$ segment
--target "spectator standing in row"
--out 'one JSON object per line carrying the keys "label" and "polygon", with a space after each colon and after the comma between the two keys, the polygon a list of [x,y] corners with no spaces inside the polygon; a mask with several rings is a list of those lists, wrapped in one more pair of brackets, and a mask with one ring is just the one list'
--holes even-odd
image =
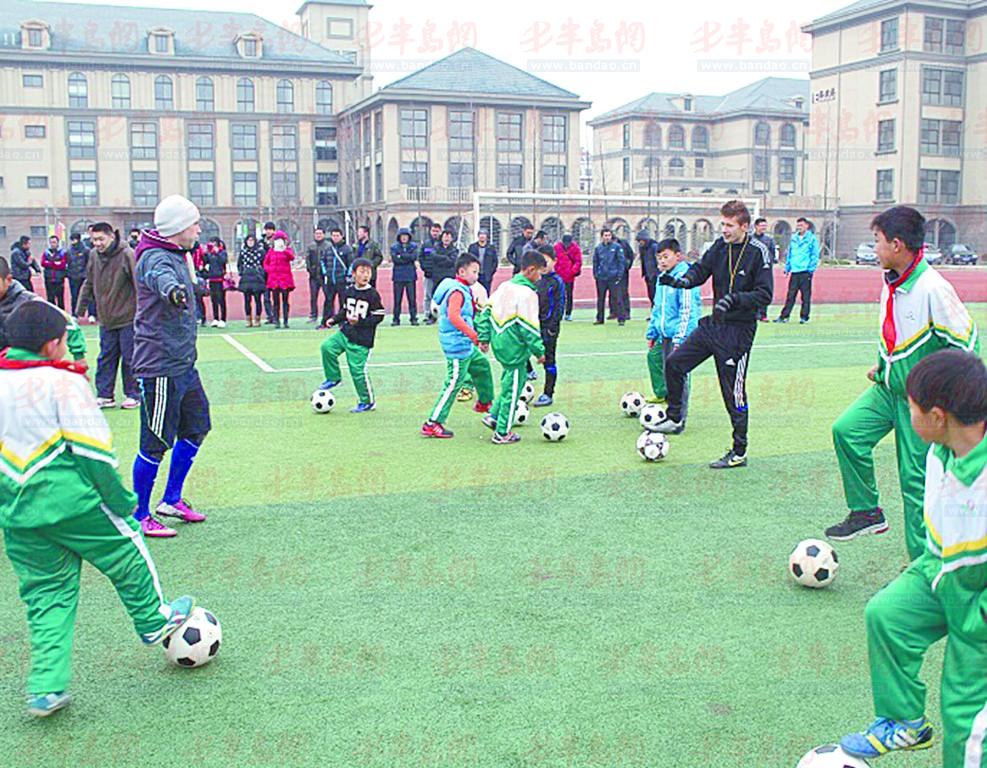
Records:
{"label": "spectator standing in row", "polygon": [[489,294],[491,291],[492,283],[498,267],[499,259],[495,246],[489,242],[489,235],[486,229],[480,229],[477,240],[468,247],[468,253],[476,258],[480,264],[480,275],[478,281]]}
{"label": "spectator standing in row", "polygon": [[65,310],[65,285],[67,265],[67,258],[65,250],[61,246],[60,238],[56,236],[51,236],[48,241],[48,247],[42,255],[41,265],[43,269],[47,300],[60,309]]}
{"label": "spectator standing in row", "polygon": [[437,222],[433,222],[430,226],[428,235],[423,241],[420,251],[419,260],[424,278],[423,285],[424,293],[423,310],[426,316],[426,325],[432,324],[437,321],[431,316],[431,305],[433,292],[438,281],[434,279],[432,264],[434,251],[441,243],[442,227]]}
{"label": "spectator standing in row", "polygon": [[11,248],[10,268],[13,279],[20,283],[28,291],[32,291],[31,277],[32,273],[41,273],[41,269],[31,252],[31,238],[27,236],[21,236]]}
{"label": "spectator standing in row", "polygon": [[630,243],[627,239],[614,236],[615,241],[622,247],[624,254],[624,266],[620,284],[620,290],[616,295],[610,294],[610,318],[622,321],[630,318],[630,297],[629,282],[630,272],[634,259],[634,250]]}
{"label": "spectator standing in row", "polygon": [[129,234],[128,243],[131,250],[135,250],[140,240],[140,236],[141,234],[140,229],[135,227],[130,230]]}
{"label": "spectator standing in row", "polygon": [[264,269],[267,276],[266,288],[271,292],[272,307],[276,328],[288,328],[290,311],[289,296],[295,287],[291,267],[294,257],[287,234],[281,230],[277,230],[274,236],[271,249],[267,251],[264,260]]}
{"label": "spectator standing in row", "polygon": [[527,222],[523,227],[522,234],[514,238],[510,244],[506,254],[507,260],[511,263],[514,275],[518,274],[521,270],[520,263],[521,257],[525,251],[538,247],[533,245],[534,231],[534,226]]}
{"label": "spectator standing in row", "polygon": [[455,278],[456,274],[455,264],[460,254],[454,242],[455,233],[450,229],[446,229],[441,232],[440,240],[433,250],[431,267],[434,285],[436,286],[443,280],[449,278]]}
{"label": "spectator standing in row", "polygon": [[377,271],[383,260],[383,254],[379,244],[370,238],[370,231],[368,226],[364,225],[360,225],[357,229],[357,243],[354,253],[354,258],[364,258],[371,262],[372,268],[372,273],[370,281],[370,286],[376,289]]}
{"label": "spectator standing in row", "polygon": [[207,243],[204,254],[206,274],[213,316],[212,327],[225,328],[226,324],[227,308],[225,290],[225,283],[228,264],[228,255],[225,245],[218,237],[214,237]]}
{"label": "spectator standing in row", "polygon": [[71,314],[77,318],[81,313],[86,316],[92,321],[94,314],[94,305],[91,301],[87,306],[80,307],[78,299],[87,274],[87,269],[90,256],[90,249],[83,244],[79,233],[73,233],[70,237],[70,244],[67,254],[67,276],[69,285],[71,304]]}
{"label": "spectator standing in row", "polygon": [[330,317],[343,308],[350,267],[353,260],[353,252],[349,245],[345,243],[342,229],[334,226],[330,231],[330,242],[323,255],[321,264],[324,288],[326,299],[323,309],[322,326],[327,328],[327,322]]}
{"label": "spectator standing in row", "polygon": [[[611,228],[605,227],[601,230],[601,242],[596,246],[593,256],[593,272],[597,290],[597,313],[594,325],[604,324],[604,315],[606,299],[609,293],[611,310],[624,307],[620,293],[626,265],[625,249],[614,239]],[[623,316],[618,314],[618,324],[622,326],[625,322]]]}
{"label": "spectator standing in row", "polygon": [[801,217],[796,220],[797,233],[791,238],[784,269],[785,274],[790,276],[785,305],[775,322],[787,323],[798,294],[801,293],[802,303],[800,313],[800,324],[809,323],[811,304],[812,279],[819,262],[820,249],[818,239],[805,218]]}
{"label": "spectator standing in row", "polygon": [[397,234],[397,242],[391,246],[393,295],[393,315],[392,326],[400,325],[402,298],[406,296],[409,310],[410,322],[413,326],[418,325],[416,288],[417,274],[416,263],[419,251],[418,246],[413,240],[410,230],[406,228],[400,228]]}
{"label": "spectator standing in row", "polygon": [[322,262],[329,245],[325,237],[325,230],[321,227],[316,227],[313,234],[313,243],[308,248],[306,254],[306,269],[308,274],[310,301],[309,323],[318,322],[321,315],[319,308],[320,294],[325,294],[325,284],[322,273]]}
{"label": "spectator standing in row", "polygon": [[[265,254],[273,248],[273,243],[274,235],[277,230],[275,223],[271,221],[267,221],[263,226],[262,239],[261,245]],[[274,315],[271,298],[271,292],[265,289],[263,297],[263,301],[266,319],[264,324],[274,324]]]}
{"label": "spectator standing in row", "polygon": [[560,242],[555,243],[555,270],[564,283],[565,291],[565,297],[564,320],[572,321],[574,286],[576,278],[581,274],[582,264],[582,252],[578,243],[570,233],[565,233]]}
{"label": "spectator standing in row", "polygon": [[[776,245],[773,237],[767,234],[767,219],[760,217],[755,220],[754,227],[754,237],[761,241],[767,247],[772,265],[777,262]],[[767,306],[759,307],[759,315],[758,319],[762,322],[767,321]]]}
{"label": "spectator standing in row", "polygon": [[247,235],[240,252],[237,263],[237,270],[239,277],[238,289],[243,293],[245,314],[247,322],[247,327],[261,327],[262,298],[266,289],[266,274],[264,270],[264,262],[265,252],[262,246],[258,243],[255,235],[251,233]]}
{"label": "spectator standing in row", "polygon": [[641,273],[646,285],[649,305],[653,307],[655,301],[657,280],[659,274],[658,255],[659,251],[658,244],[647,229],[642,229],[636,236],[641,265]]}

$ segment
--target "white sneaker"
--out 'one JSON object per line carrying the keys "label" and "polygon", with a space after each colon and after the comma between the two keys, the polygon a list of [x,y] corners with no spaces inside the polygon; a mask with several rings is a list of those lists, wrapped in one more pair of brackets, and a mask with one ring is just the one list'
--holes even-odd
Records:
{"label": "white sneaker", "polygon": [[95,316],[89,314],[88,318],[88,322],[89,324],[93,324],[97,321],[96,320]]}
{"label": "white sneaker", "polygon": [[115,408],[118,406],[114,398],[108,398],[98,397],[96,401],[98,407],[102,409]]}
{"label": "white sneaker", "polygon": [[140,408],[141,402],[137,399],[132,397],[128,397],[123,400],[120,407],[125,410],[131,410]]}
{"label": "white sneaker", "polygon": [[210,322],[210,327],[216,328],[219,327],[219,321],[215,320],[214,320]]}
{"label": "white sneaker", "polygon": [[217,327],[221,328],[225,328],[226,326],[226,322],[221,320],[217,322]]}

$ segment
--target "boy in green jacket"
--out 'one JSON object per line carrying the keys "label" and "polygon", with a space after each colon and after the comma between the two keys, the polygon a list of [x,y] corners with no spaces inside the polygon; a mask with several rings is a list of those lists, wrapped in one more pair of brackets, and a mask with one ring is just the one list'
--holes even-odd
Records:
{"label": "boy in green jacket", "polygon": [[112,581],[144,644],[158,644],[185,624],[196,603],[190,596],[165,603],[155,567],[132,514],[137,498],[121,484],[109,429],[90,390],[83,365],[62,361],[67,349],[67,320],[62,312],[45,302],[29,300],[13,312],[5,324],[9,347],[0,353],[0,526],[3,530],[6,551],[18,579],[20,596],[26,605],[32,650],[28,690],[28,714],[44,718],[70,704],[71,652],[83,559],[89,562]]}

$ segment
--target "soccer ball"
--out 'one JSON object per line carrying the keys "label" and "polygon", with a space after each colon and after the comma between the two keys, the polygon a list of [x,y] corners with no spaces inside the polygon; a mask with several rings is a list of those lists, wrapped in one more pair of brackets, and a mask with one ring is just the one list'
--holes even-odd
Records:
{"label": "soccer ball", "polygon": [[648,404],[640,411],[639,422],[642,428],[649,431],[654,431],[656,426],[661,422],[666,419],[667,413],[664,407],[658,404]]}
{"label": "soccer ball", "polygon": [[562,441],[568,434],[570,427],[569,421],[562,413],[552,412],[543,417],[541,424],[542,433],[546,440],[555,442]]}
{"label": "soccer ball", "polygon": [[175,665],[188,668],[201,667],[212,661],[218,653],[222,640],[222,629],[215,615],[203,608],[197,607],[183,626],[162,642],[167,660]]}
{"label": "soccer ball", "polygon": [[620,406],[625,415],[629,417],[638,417],[645,404],[644,398],[642,394],[633,390],[623,395],[620,402]]}
{"label": "soccer ball", "polygon": [[335,405],[335,396],[328,390],[317,390],[312,394],[311,401],[311,407],[314,412],[320,414],[329,413]]}
{"label": "soccer ball", "polygon": [[535,394],[535,388],[529,380],[523,387],[519,396],[519,400],[524,403],[529,403],[533,398]]}
{"label": "soccer ball", "polygon": [[519,401],[516,407],[514,421],[514,425],[524,425],[529,420],[530,412],[524,401]]}
{"label": "soccer ball", "polygon": [[668,455],[669,449],[669,443],[666,437],[660,433],[645,431],[639,437],[637,441],[637,451],[640,456],[647,461],[652,462],[660,461]]}
{"label": "soccer ball", "polygon": [[808,539],[799,543],[792,552],[789,559],[789,573],[796,582],[803,586],[811,588],[822,588],[827,586],[834,580],[838,567],[838,560],[835,550],[826,542],[816,539]]}
{"label": "soccer ball", "polygon": [[429,313],[430,317],[434,320],[438,320],[440,313],[441,308],[439,304],[432,300],[429,307]]}
{"label": "soccer ball", "polygon": [[795,768],[869,768],[869,764],[864,760],[849,755],[838,745],[832,744],[818,747],[805,754]]}

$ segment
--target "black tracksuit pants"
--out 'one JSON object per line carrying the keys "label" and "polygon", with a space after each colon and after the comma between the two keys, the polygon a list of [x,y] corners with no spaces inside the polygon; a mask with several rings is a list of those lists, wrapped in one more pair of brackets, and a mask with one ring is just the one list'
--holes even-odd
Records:
{"label": "black tracksuit pants", "polygon": [[738,454],[746,454],[748,439],[748,405],[746,389],[747,368],[756,330],[756,323],[736,323],[714,322],[710,315],[701,319],[697,328],[665,361],[665,373],[668,392],[668,417],[674,421],[681,421],[683,397],[687,374],[710,357],[714,357],[722,398],[733,424],[733,450]]}
{"label": "black tracksuit pants", "polygon": [[786,319],[790,316],[796,300],[797,294],[801,291],[802,303],[800,314],[800,319],[808,321],[810,313],[811,303],[812,273],[807,271],[791,272],[789,279],[788,290],[785,304],[780,314],[781,318]]}
{"label": "black tracksuit pants", "polygon": [[327,280],[324,284],[324,290],[326,297],[325,303],[323,309],[322,323],[324,324],[340,309],[342,309],[345,299],[345,293],[346,285],[345,281],[334,283]]}
{"label": "black tracksuit pants", "polygon": [[396,323],[400,321],[402,305],[402,299],[406,297],[411,322],[416,322],[417,318],[417,308],[416,285],[416,281],[394,281],[392,289],[393,291],[393,318]]}

